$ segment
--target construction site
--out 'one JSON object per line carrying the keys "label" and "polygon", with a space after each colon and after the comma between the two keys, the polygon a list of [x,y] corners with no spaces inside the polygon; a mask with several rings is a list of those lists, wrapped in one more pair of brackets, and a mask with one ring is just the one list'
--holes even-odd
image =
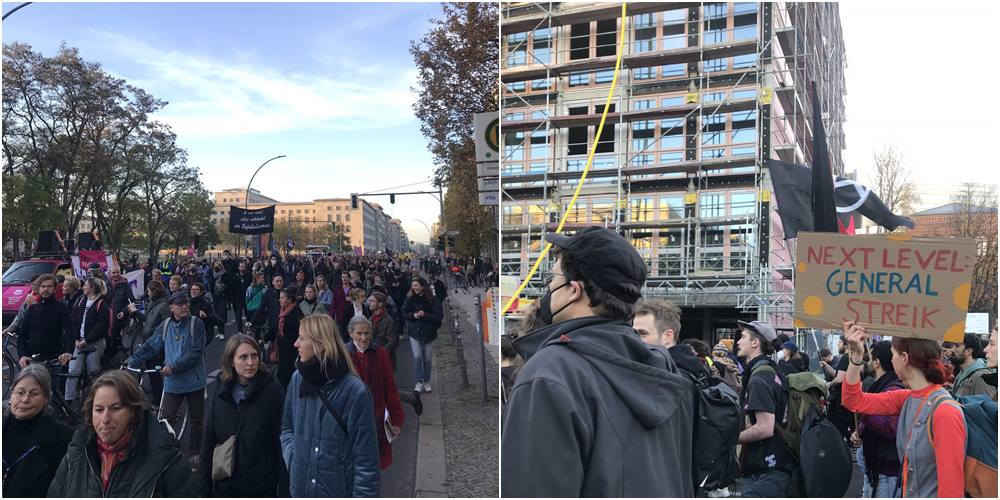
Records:
{"label": "construction site", "polygon": [[[503,83],[501,121],[501,274],[524,279],[544,246],[544,235],[555,230],[578,184],[592,146],[597,150],[577,203],[571,208],[563,231],[570,232],[595,224],[620,232],[639,251],[649,271],[643,296],[668,298],[683,308],[681,338],[700,338],[712,344],[735,333],[736,320],[764,320],[793,336],[794,241],[785,239],[767,168],[770,159],[812,165],[812,113],[822,113],[832,170],[844,177],[844,46],[837,3],[692,3],[664,2],[628,4],[621,69],[602,135],[595,136],[612,81],[622,21],[620,3],[513,2],[501,4],[501,79]],[[548,256],[521,295],[534,299],[545,293],[544,275],[553,260]],[[814,82],[822,109],[812,110],[810,88]]]}

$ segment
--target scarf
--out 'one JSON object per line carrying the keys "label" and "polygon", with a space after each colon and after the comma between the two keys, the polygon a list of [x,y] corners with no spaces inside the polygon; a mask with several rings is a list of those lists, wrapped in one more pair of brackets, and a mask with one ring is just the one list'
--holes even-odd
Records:
{"label": "scarf", "polygon": [[380,322],[384,315],[384,309],[380,308],[377,312],[373,313],[371,317],[372,326],[373,330],[377,330],[379,322]]}
{"label": "scarf", "polygon": [[294,302],[287,307],[279,311],[278,330],[278,336],[283,338],[284,334],[284,324],[286,316],[291,313],[295,306]]}
{"label": "scarf", "polygon": [[101,477],[103,492],[107,494],[111,473],[116,464],[124,458],[133,431],[128,430],[119,439],[116,443],[109,444],[105,442],[97,435],[96,443],[101,462]]}
{"label": "scarf", "polygon": [[345,359],[341,359],[338,364],[331,359],[329,359],[324,369],[318,357],[315,357],[309,361],[305,362],[298,358],[295,364],[297,369],[303,377],[303,382],[300,388],[300,397],[304,395],[312,392],[332,380],[336,380],[342,378],[350,372],[350,368]]}

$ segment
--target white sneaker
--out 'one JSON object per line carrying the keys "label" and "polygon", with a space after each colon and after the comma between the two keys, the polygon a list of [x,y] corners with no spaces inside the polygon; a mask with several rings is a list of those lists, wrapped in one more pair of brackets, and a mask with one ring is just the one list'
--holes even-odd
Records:
{"label": "white sneaker", "polygon": [[428,382],[424,382],[423,385],[423,392],[428,393],[432,392],[432,388],[430,383]]}
{"label": "white sneaker", "polygon": [[414,388],[414,391],[417,392],[423,392],[424,390],[424,384],[421,382],[417,382]]}

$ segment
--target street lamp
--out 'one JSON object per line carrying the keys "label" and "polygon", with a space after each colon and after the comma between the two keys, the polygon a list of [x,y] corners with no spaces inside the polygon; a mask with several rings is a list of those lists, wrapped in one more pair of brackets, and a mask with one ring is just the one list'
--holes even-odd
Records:
{"label": "street lamp", "polygon": [[413,220],[421,223],[427,229],[428,235],[428,240],[429,244],[433,244],[432,240],[431,240],[433,236],[432,232],[428,225],[423,221],[419,219],[414,219],[411,220]]}
{"label": "street lamp", "polygon": [[248,209],[249,198],[250,190],[252,183],[255,177],[264,166],[268,163],[276,159],[283,158],[286,156],[284,155],[280,155],[266,161],[257,168],[259,169],[256,170],[248,183],[245,199],[245,209]]}

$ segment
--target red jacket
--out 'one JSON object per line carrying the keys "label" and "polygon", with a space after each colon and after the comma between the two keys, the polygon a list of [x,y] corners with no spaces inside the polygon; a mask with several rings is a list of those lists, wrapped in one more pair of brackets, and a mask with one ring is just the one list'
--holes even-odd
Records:
{"label": "red jacket", "polygon": [[398,391],[395,385],[393,372],[388,353],[384,348],[374,343],[363,353],[358,351],[354,342],[349,342],[348,349],[360,377],[366,384],[372,396],[373,401],[376,432],[378,436],[380,468],[384,470],[392,463],[392,450],[384,429],[385,413],[388,409],[389,420],[393,426],[403,427],[404,415]]}
{"label": "red jacket", "polygon": [[331,309],[330,314],[335,320],[339,318],[343,310],[348,302],[346,293],[344,292],[342,283],[331,288],[333,295],[333,301],[331,305]]}

